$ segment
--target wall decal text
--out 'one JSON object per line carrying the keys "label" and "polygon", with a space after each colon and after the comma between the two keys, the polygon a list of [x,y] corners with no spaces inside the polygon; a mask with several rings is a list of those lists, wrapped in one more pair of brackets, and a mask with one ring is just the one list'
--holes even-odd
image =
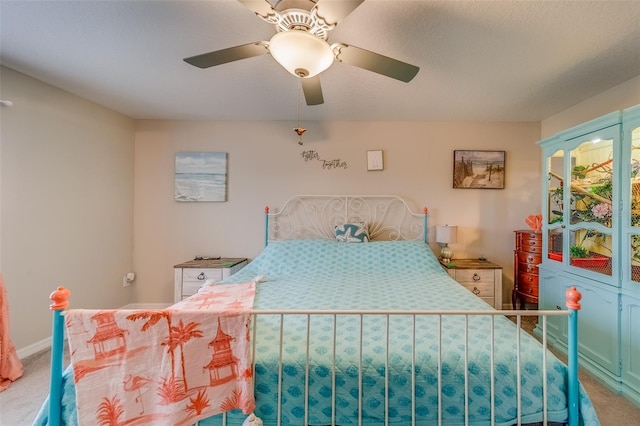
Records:
{"label": "wall decal text", "polygon": [[317,151],[313,150],[307,150],[301,152],[301,157],[306,161],[316,160],[320,162],[323,169],[328,170],[339,168],[343,168],[344,169],[348,168],[346,161],[343,161],[339,159],[327,160],[322,159]]}

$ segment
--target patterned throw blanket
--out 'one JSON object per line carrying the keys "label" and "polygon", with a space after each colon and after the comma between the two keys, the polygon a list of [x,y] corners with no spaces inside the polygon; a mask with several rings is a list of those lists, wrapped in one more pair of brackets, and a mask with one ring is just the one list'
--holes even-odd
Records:
{"label": "patterned throw blanket", "polygon": [[255,405],[249,341],[250,315],[255,294],[255,283],[217,285],[204,288],[198,293],[164,310],[70,310],[65,313],[67,333],[75,379],[78,420],[79,425],[112,424],[159,424],[188,425],[207,417],[238,408],[247,414],[253,411]]}

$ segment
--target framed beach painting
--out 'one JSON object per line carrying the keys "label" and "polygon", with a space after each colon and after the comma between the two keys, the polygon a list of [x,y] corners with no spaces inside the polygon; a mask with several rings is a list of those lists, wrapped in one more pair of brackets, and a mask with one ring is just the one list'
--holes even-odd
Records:
{"label": "framed beach painting", "polygon": [[227,198],[227,153],[223,152],[178,152],[175,158],[175,200],[182,202],[224,202]]}
{"label": "framed beach painting", "polygon": [[474,189],[504,189],[505,181],[505,151],[463,150],[454,150],[454,156],[453,179],[453,188]]}

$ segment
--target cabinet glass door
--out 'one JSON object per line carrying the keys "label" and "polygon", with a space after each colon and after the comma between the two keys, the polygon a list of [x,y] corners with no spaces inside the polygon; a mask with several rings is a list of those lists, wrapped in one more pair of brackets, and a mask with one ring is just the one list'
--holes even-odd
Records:
{"label": "cabinet glass door", "polygon": [[570,231],[569,236],[569,250],[570,264],[575,267],[606,275],[612,275],[611,261],[613,248],[612,233],[613,220],[614,168],[614,139],[603,139],[596,137],[584,137],[582,142],[570,151],[571,163],[570,177],[569,216]]}
{"label": "cabinet glass door", "polygon": [[631,133],[631,149],[629,173],[630,185],[631,214],[629,215],[632,232],[630,236],[631,269],[630,274],[631,280],[635,282],[640,282],[640,127],[636,127]]}
{"label": "cabinet glass door", "polygon": [[562,262],[563,240],[563,233],[564,193],[564,150],[558,150],[552,156],[548,157],[547,172],[548,170],[548,232],[548,258],[555,261]]}

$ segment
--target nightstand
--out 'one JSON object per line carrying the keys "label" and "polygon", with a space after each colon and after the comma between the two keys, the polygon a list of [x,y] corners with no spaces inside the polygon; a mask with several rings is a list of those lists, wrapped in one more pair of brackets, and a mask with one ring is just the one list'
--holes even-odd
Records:
{"label": "nightstand", "polygon": [[248,262],[246,258],[222,258],[214,260],[192,260],[174,266],[174,302],[177,302],[196,293],[201,286],[208,280],[212,280],[219,281],[225,279],[246,266]]}
{"label": "nightstand", "polygon": [[502,309],[502,267],[492,262],[475,259],[453,259],[452,263],[448,264],[440,262],[451,277],[478,297],[497,309]]}

